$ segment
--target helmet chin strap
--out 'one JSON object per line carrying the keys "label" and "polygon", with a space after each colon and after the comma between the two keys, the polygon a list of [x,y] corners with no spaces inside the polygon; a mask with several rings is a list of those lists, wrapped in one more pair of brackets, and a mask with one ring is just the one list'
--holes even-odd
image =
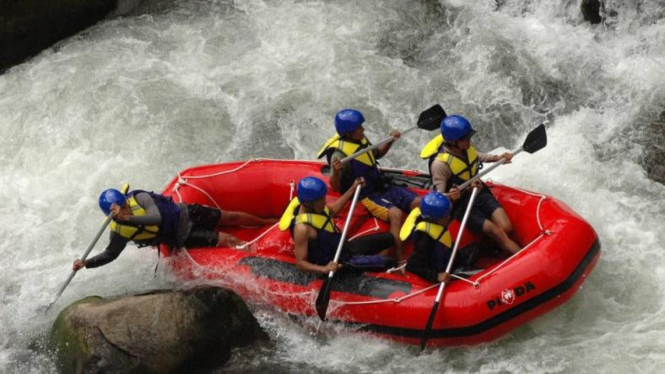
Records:
{"label": "helmet chin strap", "polygon": [[461,149],[458,145],[458,141],[457,140],[449,142],[445,141],[444,144],[446,147],[453,148],[454,151],[461,151]]}
{"label": "helmet chin strap", "polygon": [[314,212],[313,203],[311,202],[302,202],[302,206],[305,207],[308,211],[313,212]]}

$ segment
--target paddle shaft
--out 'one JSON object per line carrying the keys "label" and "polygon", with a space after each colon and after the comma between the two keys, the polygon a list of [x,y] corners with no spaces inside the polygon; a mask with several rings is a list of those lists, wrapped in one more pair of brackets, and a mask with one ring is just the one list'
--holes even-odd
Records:
{"label": "paddle shaft", "polygon": [[[459,229],[450,259],[446,268],[446,272],[450,274],[453,264],[454,260],[458,251],[459,245],[460,244],[463,232],[471,212],[473,204],[477,195],[479,188],[474,188],[471,195],[466,211]],[[435,301],[439,302],[441,298],[444,289],[445,283],[442,281]]]}
{"label": "paddle shaft", "polygon": [[[482,177],[498,167],[504,164],[507,160],[503,157],[501,160],[495,163],[476,175],[472,178],[462,184],[459,188],[460,192],[461,191],[468,187],[473,181]],[[523,151],[523,147],[518,148],[512,151],[513,157]]]}
{"label": "paddle shaft", "polygon": [[[461,224],[458,233],[449,262],[446,268],[446,273],[450,274],[459,245],[461,241],[462,234],[467,222],[476,197],[479,190],[478,188],[473,188],[471,196]],[[434,319],[438,310],[439,304],[445,288],[445,282],[441,282],[434,304],[421,340],[421,351],[425,346],[433,324]]]}
{"label": "paddle shaft", "polygon": [[[355,191],[346,221],[344,225],[339,244],[336,251],[335,256],[333,262],[338,263],[341,252],[347,233],[351,218],[355,209],[362,186],[363,185],[358,185]],[[329,278],[333,278],[334,272],[330,271],[328,275]]]}
{"label": "paddle shaft", "polygon": [[[523,151],[527,151],[529,153],[533,153],[543,148],[547,145],[547,136],[544,123],[538,126],[528,134],[522,146],[512,151],[513,157]],[[475,176],[462,184],[458,189],[463,190],[475,180],[485,175],[499,166],[507,162],[503,157],[500,161],[491,166],[479,173]]]}
{"label": "paddle shaft", "polygon": [[[330,271],[327,278],[325,278],[316,300],[315,304],[315,308],[321,320],[321,321],[325,321],[330,297],[331,288],[334,272]],[[340,239],[333,262],[338,263],[341,252],[348,229],[359,195],[362,186],[360,185],[356,188],[353,199]]]}
{"label": "paddle shaft", "polygon": [[[351,155],[341,159],[341,162],[344,163],[360,155],[373,150],[377,148],[382,145],[392,141],[397,140],[397,139],[391,136],[371,146],[360,150],[356,152]],[[404,135],[418,128],[418,126],[414,126],[400,133]]]}
{"label": "paddle shaft", "polygon": [[[85,261],[87,257],[107,227],[110,223],[112,219],[112,214],[111,212],[105,220],[102,226],[89,246],[81,257],[81,261]],[[47,310],[53,305],[62,294],[73,278],[76,275],[77,271],[75,270],[70,273],[69,276],[60,289],[51,303],[47,308]]]}

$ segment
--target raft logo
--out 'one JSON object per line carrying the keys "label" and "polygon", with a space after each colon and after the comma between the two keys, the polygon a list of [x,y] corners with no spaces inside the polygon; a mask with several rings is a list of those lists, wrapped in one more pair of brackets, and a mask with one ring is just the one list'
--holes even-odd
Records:
{"label": "raft logo", "polygon": [[531,291],[536,289],[535,285],[528,280],[524,285],[517,286],[512,289],[507,289],[503,290],[499,296],[491,299],[486,303],[490,311],[494,311],[495,309],[504,305],[510,305],[514,303],[516,299],[523,296]]}
{"label": "raft logo", "polygon": [[502,301],[507,304],[513,304],[513,303],[515,300],[515,291],[507,289],[506,288],[503,292],[502,290],[501,297]]}

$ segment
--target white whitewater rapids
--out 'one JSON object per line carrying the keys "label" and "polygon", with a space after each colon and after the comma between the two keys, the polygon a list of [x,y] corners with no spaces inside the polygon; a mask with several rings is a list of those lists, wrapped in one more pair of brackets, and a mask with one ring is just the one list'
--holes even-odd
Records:
{"label": "white whitewater rapids", "polygon": [[[469,348],[430,350],[419,356],[418,349],[340,330],[320,341],[306,326],[279,313],[259,308],[255,313],[277,344],[272,347],[237,351],[225,370],[231,372],[414,372],[499,373],[658,372],[665,364],[665,186],[649,180],[639,162],[644,148],[638,143],[647,122],[656,118],[665,103],[665,4],[659,0],[605,2],[618,13],[604,25],[592,26],[582,20],[578,2],[542,0],[502,1],[433,1],[372,0],[366,1],[214,0],[180,3],[164,13],[105,21],[0,76],[0,257],[0,373],[54,373],[55,365],[41,344],[59,310],[79,298],[177,286],[163,265],[154,279],[155,251],[130,247],[111,265],[79,272],[50,313],[42,313],[70,272],[72,260],[81,255],[104,220],[96,201],[101,190],[128,181],[135,188],[159,191],[180,170],[194,165],[259,157],[312,159],[320,146],[334,132],[332,118],[337,110],[351,106],[365,112],[369,140],[383,139],[391,128],[405,129],[415,124],[418,113],[438,102],[449,112],[467,115],[479,132],[474,139],[481,150],[516,147],[531,128],[548,119],[549,145],[535,155],[522,154],[490,175],[493,180],[558,197],[589,221],[599,234],[604,254],[592,275],[569,303],[493,343]],[[419,131],[404,136],[381,163],[385,166],[425,170],[427,164],[417,157],[421,147],[436,134]],[[105,234],[92,254],[102,250],[108,241]]]}

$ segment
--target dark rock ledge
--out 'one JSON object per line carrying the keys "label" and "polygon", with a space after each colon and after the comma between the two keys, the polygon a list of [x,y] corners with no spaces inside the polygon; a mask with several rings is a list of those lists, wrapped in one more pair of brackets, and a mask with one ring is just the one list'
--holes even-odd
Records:
{"label": "dark rock ledge", "polygon": [[231,291],[216,287],[206,286],[187,290],[157,291],[105,300],[99,297],[88,297],[69,306],[61,312],[54,324],[48,341],[54,352],[60,373],[206,373],[218,368],[228,360],[233,347],[246,346],[257,340],[268,340],[267,336],[240,297]]}
{"label": "dark rock ledge", "polygon": [[176,0],[0,0],[0,74],[13,66],[23,62],[59,41],[74,35],[107,17],[115,17],[159,11],[171,5]]}

